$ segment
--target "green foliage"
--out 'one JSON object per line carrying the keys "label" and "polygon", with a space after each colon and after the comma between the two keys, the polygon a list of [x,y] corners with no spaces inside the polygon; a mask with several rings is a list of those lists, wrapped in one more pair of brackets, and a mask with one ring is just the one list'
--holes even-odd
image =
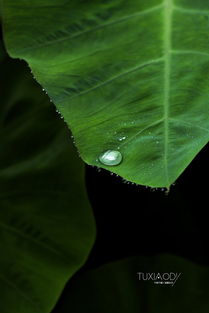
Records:
{"label": "green foliage", "polygon": [[[98,313],[113,313],[117,312],[124,313],[183,313],[187,312],[194,313],[208,313],[209,301],[208,295],[209,289],[209,271],[208,267],[200,266],[181,258],[169,255],[158,255],[158,256],[147,258],[138,257],[121,260],[81,274],[71,281],[68,288],[61,299],[57,310],[55,309],[52,313],[67,313],[71,312],[76,313],[85,312]],[[146,281],[139,280],[137,272],[152,273],[179,273],[180,275],[174,286],[168,285],[155,285],[152,280]]]}
{"label": "green foliage", "polygon": [[12,60],[0,48],[0,63],[1,67],[0,82],[0,97],[1,101],[0,116],[0,134],[1,140],[0,163],[0,254],[0,313],[47,313],[51,311],[69,278],[83,265],[93,244],[95,233],[94,221],[84,186],[83,165],[76,155],[76,152],[69,138],[70,134],[57,114],[46,96],[32,78],[30,73],[24,62]]}
{"label": "green foliage", "polygon": [[[122,176],[127,180],[154,187],[169,187],[182,172],[209,139],[209,95],[208,91],[209,79],[209,56],[208,31],[209,5],[207,1],[175,0],[151,0],[145,1],[131,0],[127,1],[119,0],[94,1],[38,0],[27,1],[23,0],[3,0],[4,33],[8,51],[12,57],[25,59],[29,64],[36,78],[40,82],[63,115],[74,135],[76,143],[82,157],[87,163],[105,168]],[[121,151],[124,160],[118,165],[110,166],[102,164],[98,157],[107,150]]]}
{"label": "green foliage", "polygon": [[[209,74],[209,3],[204,0],[146,0],[104,0],[100,1],[70,0],[0,0],[0,18],[3,22],[3,34],[7,50],[11,57],[25,60],[32,71],[32,75],[24,61],[10,59],[1,45],[0,50],[0,134],[1,138],[0,171],[0,312],[5,313],[95,313],[145,313],[208,312],[209,270],[174,256],[157,256],[150,258],[133,258],[120,261],[89,271],[82,271],[70,281],[67,290],[62,294],[65,284],[85,263],[95,239],[95,227],[93,215],[85,190],[83,163],[78,157],[65,124],[57,115],[51,102],[55,103],[73,134],[80,155],[86,163],[107,169],[133,182],[154,187],[169,187],[179,176],[209,139]],[[157,286],[138,281],[137,271],[150,272],[182,272],[180,279],[173,287]],[[180,228],[186,231],[194,226],[184,228],[184,217]],[[59,305],[52,311],[61,294]],[[171,209],[178,205],[175,198]],[[179,198],[179,202],[184,206],[184,199]],[[38,79],[39,85],[31,77]]]}

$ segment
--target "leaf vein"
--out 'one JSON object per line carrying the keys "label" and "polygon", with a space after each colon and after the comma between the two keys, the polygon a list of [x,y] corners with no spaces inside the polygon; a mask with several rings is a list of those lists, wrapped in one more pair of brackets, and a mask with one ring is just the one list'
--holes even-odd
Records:
{"label": "leaf vein", "polygon": [[135,134],[131,137],[126,140],[126,142],[124,142],[120,145],[119,146],[120,149],[125,146],[136,137],[140,134],[152,127],[155,126],[160,123],[164,121],[164,118],[163,118],[161,119],[160,119],[148,125],[142,129],[141,129]]}
{"label": "leaf vein", "polygon": [[9,286],[16,290],[20,295],[34,306],[41,310],[41,307],[37,304],[38,303],[34,301],[29,297],[21,290],[12,282],[7,278],[0,275],[0,279]]}
{"label": "leaf vein", "polygon": [[172,50],[172,53],[175,54],[192,54],[196,55],[207,56],[209,57],[209,53],[199,51],[191,50]]}
{"label": "leaf vein", "polygon": [[189,122],[174,118],[170,118],[172,117],[168,118],[172,121],[175,121],[183,124],[188,125],[193,128],[194,127],[205,131],[209,133],[209,129],[207,129],[207,128],[196,125]]}
{"label": "leaf vein", "polygon": [[190,8],[185,8],[177,6],[173,5],[175,6],[173,6],[174,10],[184,13],[189,14],[193,14],[197,15],[195,14],[199,15],[203,14],[206,15],[204,14],[209,14],[209,11],[207,10],[202,10]]}
{"label": "leaf vein", "polygon": [[28,47],[20,50],[19,49],[18,53],[22,53],[23,52],[28,51],[39,48],[39,47],[43,47],[55,44],[59,42],[63,42],[64,41],[73,39],[85,34],[87,34],[93,32],[97,30],[111,26],[115,24],[121,23],[138,16],[143,16],[147,14],[152,13],[162,8],[164,6],[161,4],[156,6],[155,6],[146,10],[137,12],[133,14],[126,16],[123,17],[117,20],[112,21],[108,23],[101,24],[93,28],[77,33],[72,36],[72,35],[57,39],[46,42]]}
{"label": "leaf vein", "polygon": [[8,232],[9,232],[22,237],[39,245],[43,247],[57,255],[61,256],[63,258],[65,257],[58,251],[42,242],[39,241],[34,238],[28,236],[24,233],[20,231],[20,230],[5,224],[6,223],[0,222],[0,227]]}
{"label": "leaf vein", "polygon": [[[120,74],[112,78],[107,80],[100,84],[76,94],[76,95],[69,98],[69,100],[71,100],[78,97],[86,94],[97,89],[110,83],[124,76],[136,71],[152,64],[155,64],[160,62],[163,61],[164,58],[162,57],[154,60],[152,60],[147,62],[139,65],[137,67],[131,68],[131,69]],[[60,100],[61,102],[65,100],[66,98],[62,99],[64,100]]]}

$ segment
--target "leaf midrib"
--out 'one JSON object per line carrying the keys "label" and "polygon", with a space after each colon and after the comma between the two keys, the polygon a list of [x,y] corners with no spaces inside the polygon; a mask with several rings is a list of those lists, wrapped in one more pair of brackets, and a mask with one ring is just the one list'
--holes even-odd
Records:
{"label": "leaf midrib", "polygon": [[165,58],[164,79],[164,133],[164,153],[165,173],[167,184],[168,187],[169,185],[168,162],[168,153],[169,133],[169,114],[170,92],[170,86],[171,64],[171,60],[172,44],[171,40],[172,24],[173,1],[174,0],[165,0],[164,5],[164,48]]}

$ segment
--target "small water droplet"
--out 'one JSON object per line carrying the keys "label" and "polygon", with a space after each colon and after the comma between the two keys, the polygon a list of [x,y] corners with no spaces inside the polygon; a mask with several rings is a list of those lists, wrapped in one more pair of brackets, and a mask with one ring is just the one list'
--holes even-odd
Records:
{"label": "small water droplet", "polygon": [[106,151],[99,156],[99,160],[102,164],[112,166],[120,164],[122,160],[122,154],[118,151],[112,150],[108,150]]}
{"label": "small water droplet", "polygon": [[126,139],[126,136],[122,136],[124,137],[121,137],[117,140],[122,141]]}

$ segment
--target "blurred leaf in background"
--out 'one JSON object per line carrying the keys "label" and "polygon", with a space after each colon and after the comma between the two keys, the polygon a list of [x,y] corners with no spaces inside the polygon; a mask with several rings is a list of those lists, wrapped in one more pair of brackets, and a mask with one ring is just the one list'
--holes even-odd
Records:
{"label": "blurred leaf in background", "polygon": [[79,159],[70,139],[69,131],[56,113],[52,104],[35,81],[24,62],[11,59],[5,54],[1,42],[0,53],[0,139],[1,143],[0,152],[0,313],[46,313],[50,312],[68,280],[84,263],[94,242],[95,232],[94,220],[85,190],[83,164]]}
{"label": "blurred leaf in background", "polygon": [[[124,313],[183,313],[187,312],[192,313],[208,313],[209,303],[209,271],[208,267],[199,266],[185,259],[177,257],[173,255],[159,255],[151,257],[140,257],[130,258],[107,264],[100,267],[75,276],[69,283],[57,307],[52,313],[67,313],[71,312],[76,313],[86,312],[97,313],[113,313],[117,312]],[[174,285],[166,285],[156,284],[151,280],[144,281],[139,279],[138,272],[162,274],[172,272],[177,273],[181,273]]]}

